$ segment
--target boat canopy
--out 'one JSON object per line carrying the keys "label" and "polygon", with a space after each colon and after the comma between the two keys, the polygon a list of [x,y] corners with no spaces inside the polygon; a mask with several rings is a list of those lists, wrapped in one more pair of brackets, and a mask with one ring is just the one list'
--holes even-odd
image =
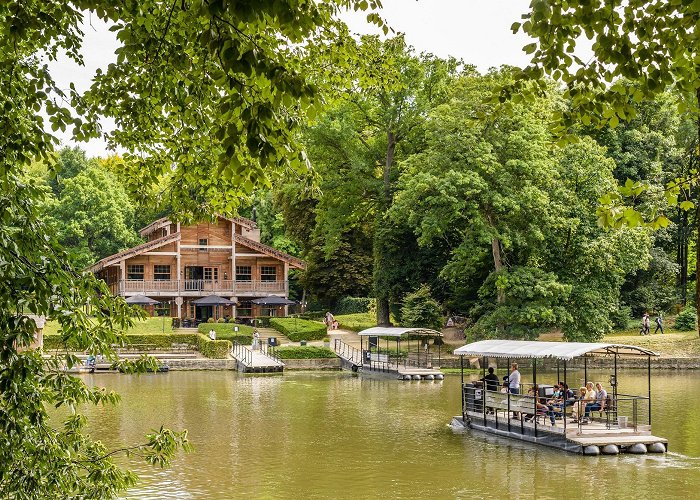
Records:
{"label": "boat canopy", "polygon": [[423,328],[384,327],[378,327],[380,326],[366,329],[359,332],[358,335],[363,336],[401,337],[402,335],[407,334],[432,337],[442,337],[442,333],[433,329]]}
{"label": "boat canopy", "polygon": [[565,342],[526,341],[508,340],[484,340],[465,345],[455,350],[454,355],[465,356],[494,357],[519,359],[550,358],[566,361],[583,356],[622,355],[658,356],[659,354],[637,346],[620,344],[598,343]]}

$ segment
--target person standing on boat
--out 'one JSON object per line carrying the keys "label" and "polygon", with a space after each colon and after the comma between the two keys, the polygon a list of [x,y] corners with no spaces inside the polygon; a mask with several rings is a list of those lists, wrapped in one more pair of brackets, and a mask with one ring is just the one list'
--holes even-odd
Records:
{"label": "person standing on boat", "polygon": [[662,335],[664,333],[663,330],[663,320],[661,312],[660,311],[657,315],[656,320],[655,318],[656,328],[654,334],[655,334],[660,330]]}
{"label": "person standing on boat", "polygon": [[509,386],[509,392],[513,394],[520,394],[520,386],[521,376],[518,370],[518,363],[512,363],[511,369],[511,373],[508,378]]}

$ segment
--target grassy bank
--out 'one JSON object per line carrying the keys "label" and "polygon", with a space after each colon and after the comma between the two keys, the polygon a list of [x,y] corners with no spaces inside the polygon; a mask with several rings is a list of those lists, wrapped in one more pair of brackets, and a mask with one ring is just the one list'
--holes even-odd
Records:
{"label": "grassy bank", "polygon": [[[173,333],[171,317],[152,317],[141,320],[137,320],[134,326],[126,331],[125,333],[131,335],[137,335],[163,333]],[[60,325],[57,321],[48,321],[45,326],[43,332],[46,335],[57,335]]]}
{"label": "grassy bank", "polygon": [[644,336],[639,335],[639,330],[630,330],[618,331],[604,337],[604,341],[611,343],[631,344],[652,350],[661,354],[666,357],[693,357],[700,356],[700,338],[696,331],[683,332],[672,329],[665,329],[666,333]]}

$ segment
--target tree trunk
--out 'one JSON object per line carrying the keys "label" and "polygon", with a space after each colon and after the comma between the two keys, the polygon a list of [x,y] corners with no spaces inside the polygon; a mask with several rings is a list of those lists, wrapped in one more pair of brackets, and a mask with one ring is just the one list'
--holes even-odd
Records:
{"label": "tree trunk", "polygon": [[[698,191],[698,196],[696,210],[696,316],[700,319],[700,288],[699,284],[700,270],[700,183],[695,187]],[[698,155],[700,154],[700,113],[697,119],[697,127],[698,141],[695,153]],[[696,92],[696,98],[699,111],[700,109],[700,88]],[[700,336],[700,328],[698,328],[698,333]]]}
{"label": "tree trunk", "polygon": [[[495,271],[498,272],[503,268],[503,266],[500,248],[500,240],[497,238],[492,238],[492,252],[494,261]],[[502,305],[505,301],[505,295],[503,290],[497,289],[497,303]]]}
{"label": "tree trunk", "polygon": [[384,243],[381,228],[385,221],[386,213],[391,204],[391,169],[393,165],[396,143],[396,137],[393,131],[387,131],[387,148],[384,168],[383,171],[383,184],[381,200],[378,205],[379,209],[376,217],[377,225],[375,228],[374,249],[374,280],[376,304],[377,321],[377,325],[385,326],[390,324],[389,298],[386,289],[386,285],[383,281],[383,266],[387,264],[384,253],[386,246]]}

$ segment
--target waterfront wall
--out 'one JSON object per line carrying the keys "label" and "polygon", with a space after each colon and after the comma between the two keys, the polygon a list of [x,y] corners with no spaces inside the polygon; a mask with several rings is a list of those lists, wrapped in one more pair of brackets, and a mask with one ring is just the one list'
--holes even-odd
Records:
{"label": "waterfront wall", "polygon": [[[175,371],[198,370],[217,370],[221,371],[228,370],[236,370],[236,360],[232,359],[199,359],[168,359],[167,362],[169,369]],[[285,370],[340,370],[340,358],[324,358],[322,359],[288,359],[282,360],[285,364]]]}
{"label": "waterfront wall", "polygon": [[[693,370],[700,369],[700,357],[674,358],[668,357],[651,357],[651,369],[676,370]],[[638,358],[618,358],[618,368],[625,369],[647,369],[647,356],[642,356]],[[586,365],[590,369],[607,369],[613,367],[613,358],[589,358]],[[441,359],[440,368],[460,368],[460,358]],[[508,369],[507,360],[503,359],[489,358],[489,364],[495,368]],[[556,360],[545,359],[538,363],[538,369],[556,369]],[[464,364],[465,368],[480,368],[480,358],[465,358]],[[584,368],[582,359],[577,359],[567,365],[571,368]],[[527,368],[531,366],[531,362],[526,360],[517,360],[522,368]]]}

